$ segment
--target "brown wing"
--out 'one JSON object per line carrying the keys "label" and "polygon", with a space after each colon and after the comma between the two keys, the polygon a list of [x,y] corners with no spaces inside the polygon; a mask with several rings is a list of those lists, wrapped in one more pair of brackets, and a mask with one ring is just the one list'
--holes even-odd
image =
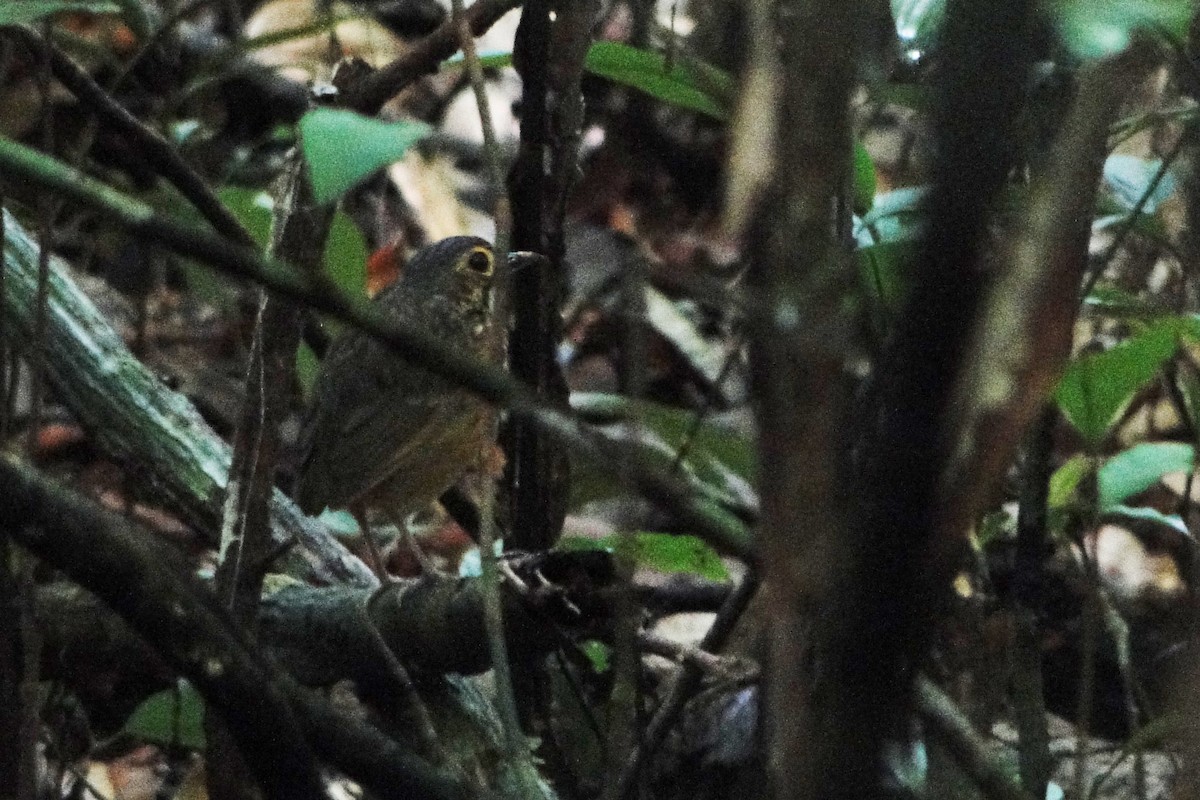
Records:
{"label": "brown wing", "polygon": [[318,513],[326,507],[342,509],[361,497],[397,470],[412,450],[433,433],[453,409],[447,407],[447,394],[456,394],[444,382],[403,362],[366,337],[353,334],[338,340],[328,354],[313,393],[313,402],[302,433],[302,461],[295,499],[306,513]]}

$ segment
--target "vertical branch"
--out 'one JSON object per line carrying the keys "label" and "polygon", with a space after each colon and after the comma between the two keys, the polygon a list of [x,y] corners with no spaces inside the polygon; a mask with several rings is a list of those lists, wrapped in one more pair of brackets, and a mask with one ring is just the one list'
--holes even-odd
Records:
{"label": "vertical branch", "polygon": [[20,600],[15,565],[14,549],[6,529],[0,529],[0,796],[15,797],[17,793],[21,749],[19,745],[21,707],[19,691],[22,672],[20,625]]}
{"label": "vertical branch", "polygon": [[[1194,288],[1198,277],[1197,266],[1200,262],[1200,129],[1193,125],[1184,128],[1183,160],[1188,167],[1184,172],[1181,188],[1186,216],[1180,243],[1181,261]],[[1193,591],[1189,596],[1191,625],[1188,631],[1188,648],[1192,655],[1182,667],[1171,697],[1174,707],[1193,709],[1200,707],[1200,660],[1195,657],[1197,643],[1200,638],[1200,596]],[[1179,741],[1183,765],[1174,790],[1179,797],[1200,797],[1200,719],[1193,713],[1183,715]],[[1194,16],[1178,74],[1183,93],[1194,100],[1200,99],[1200,17]],[[1195,570],[1196,562],[1194,554],[1191,565]],[[1191,495],[1190,488],[1185,500]]]}
{"label": "vertical branch", "polygon": [[1016,628],[1014,663],[1013,710],[1019,737],[1018,759],[1022,786],[1032,797],[1044,797],[1053,766],[1043,686],[1040,638],[1037,613],[1042,606],[1041,590],[1042,564],[1046,555],[1049,483],[1052,470],[1053,429],[1056,416],[1053,408],[1047,408],[1029,436],[1021,471],[1021,486],[1017,526],[1016,587],[1013,606]]}
{"label": "vertical branch", "polygon": [[[520,150],[507,180],[514,213],[513,248],[544,253],[548,260],[512,276],[513,330],[510,339],[510,369],[516,377],[533,387],[538,397],[566,409],[568,390],[556,359],[562,334],[561,309],[566,293],[562,220],[567,194],[574,176],[578,132],[564,134],[582,114],[577,80],[583,57],[577,53],[579,41],[590,42],[590,19],[581,27],[580,23],[594,3],[567,4],[558,10],[559,20],[551,25],[549,0],[532,0],[524,8],[515,46],[514,63],[523,83]],[[525,421],[514,418],[505,430],[512,546],[529,550],[546,549],[557,539],[565,512],[568,463],[564,450]]]}
{"label": "vertical branch", "polygon": [[[595,0],[557,6],[557,19],[552,26],[550,0],[529,0],[524,6],[514,48],[514,65],[522,81],[521,139],[518,154],[507,179],[513,211],[513,249],[536,251],[548,257],[512,276],[513,328],[509,342],[511,373],[532,387],[537,397],[566,409],[569,392],[556,357],[562,336],[561,309],[567,293],[563,225],[566,201],[574,178],[583,104],[579,89],[579,79],[595,13]],[[502,436],[506,453],[511,546],[534,551],[550,547],[558,537],[566,510],[570,462],[563,447],[525,419],[511,418]],[[546,761],[556,766],[548,722],[552,713],[549,683],[542,662],[524,664],[513,679],[526,729],[543,741]]]}
{"label": "vertical branch", "polygon": [[[300,335],[301,311],[294,303],[263,293],[248,366],[245,401],[233,444],[233,461],[224,501],[219,563],[216,574],[217,592],[236,620],[249,632],[255,629],[263,578],[274,550],[270,529],[270,510],[280,438],[279,427],[286,410],[293,382],[294,363]],[[314,206],[302,159],[297,154],[283,177],[283,189],[277,199],[272,254],[307,271],[319,271],[334,209]],[[250,769],[240,754],[234,737],[218,717],[205,718],[210,740],[207,769],[210,792],[217,800],[250,800],[256,795]]]}
{"label": "vertical branch", "polygon": [[[496,552],[495,485],[488,481],[480,507],[480,530],[481,576],[484,583],[484,615],[495,685],[495,702],[502,725],[503,743],[509,774],[523,795],[532,798],[539,794],[537,773],[521,728],[514,690],[513,672],[504,628],[499,566]],[[497,190],[496,215],[496,247],[502,252],[508,248],[512,223],[508,199],[499,192],[502,182],[499,151],[493,129],[480,62],[462,0],[451,0],[452,20],[456,28],[466,67],[477,102],[492,181]]]}
{"label": "vertical branch", "polygon": [[844,765],[859,764],[858,781],[872,781],[884,741],[905,739],[912,700],[912,678],[926,652],[938,609],[946,591],[964,528],[947,526],[941,487],[950,458],[955,391],[966,370],[966,357],[986,286],[982,258],[990,208],[1009,175],[1012,163],[1014,123],[1022,107],[1029,57],[1027,41],[1031,4],[1025,0],[950,0],[943,32],[941,58],[954,68],[941,71],[936,119],[939,158],[935,164],[925,243],[908,301],[877,369],[856,465],[858,515],[854,548],[845,552],[844,573],[818,658],[829,656],[830,681],[837,685],[843,735],[833,741],[846,746]]}
{"label": "vertical branch", "polygon": [[[37,290],[32,340],[25,354],[30,363],[30,381],[31,393],[28,428],[28,449],[33,452],[37,434],[40,427],[45,386],[45,364],[43,343],[46,335],[46,314],[50,255],[53,248],[53,228],[59,205],[55,196],[42,190],[38,195],[37,207],[39,252]],[[40,97],[39,125],[42,151],[48,155],[53,155],[55,142],[50,93],[51,70],[49,46],[45,43],[49,38],[49,23],[47,23],[43,42],[33,53],[38,59],[37,87]]]}
{"label": "vertical branch", "polygon": [[[842,786],[864,787],[863,773],[874,776],[873,762],[845,729],[861,719],[838,720],[841,696],[816,704],[808,642],[811,614],[819,597],[828,593],[832,550],[848,536],[848,505],[843,472],[847,394],[844,368],[851,328],[841,300],[848,275],[845,256],[835,238],[835,209],[849,170],[850,136],[849,101],[855,78],[855,33],[860,4],[826,0],[784,0],[766,17],[775,19],[782,48],[778,125],[778,164],[762,210],[751,232],[751,278],[767,305],[751,348],[753,389],[758,402],[762,518],[759,531],[766,611],[771,622],[765,729],[772,794],[782,798],[839,797]],[[835,663],[828,683],[842,683]]]}
{"label": "vertical branch", "polygon": [[18,744],[19,765],[16,800],[37,800],[39,779],[39,742],[41,730],[41,701],[40,682],[41,635],[34,614],[34,601],[33,594],[35,561],[27,552],[18,552],[13,564],[18,591],[19,619],[19,632],[21,649],[19,706],[20,712]]}

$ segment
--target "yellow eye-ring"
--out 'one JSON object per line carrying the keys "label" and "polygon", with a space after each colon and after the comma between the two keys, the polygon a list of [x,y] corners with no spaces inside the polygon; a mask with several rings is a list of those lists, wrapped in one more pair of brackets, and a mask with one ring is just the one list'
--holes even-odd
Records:
{"label": "yellow eye-ring", "polygon": [[494,257],[490,249],[480,246],[472,249],[466,259],[466,265],[471,269],[484,275],[489,275],[493,271],[494,265]]}

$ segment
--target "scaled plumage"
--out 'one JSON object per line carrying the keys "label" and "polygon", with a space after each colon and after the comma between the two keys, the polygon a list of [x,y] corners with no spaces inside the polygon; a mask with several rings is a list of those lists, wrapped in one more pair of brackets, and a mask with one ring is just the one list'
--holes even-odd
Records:
{"label": "scaled plumage", "polygon": [[[313,401],[301,432],[301,462],[295,496],[302,510],[313,515],[327,508],[382,507],[398,519],[434,500],[476,462],[494,438],[495,411],[478,396],[404,360],[367,335],[353,330],[338,338],[327,353],[313,390]],[[453,237],[424,248],[409,261],[397,282],[379,294],[374,303],[388,315],[433,332],[450,344],[493,364],[504,364],[506,328],[496,309],[500,263],[485,240],[469,237]]]}

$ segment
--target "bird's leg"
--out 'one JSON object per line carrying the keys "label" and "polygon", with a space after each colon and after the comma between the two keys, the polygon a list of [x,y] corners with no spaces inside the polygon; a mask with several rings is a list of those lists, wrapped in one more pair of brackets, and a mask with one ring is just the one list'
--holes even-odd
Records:
{"label": "bird's leg", "polygon": [[349,509],[359,525],[361,533],[367,546],[372,568],[383,585],[393,582],[391,576],[387,573],[379,546],[369,526],[365,507],[360,504],[355,504]]}
{"label": "bird's leg", "polygon": [[441,573],[427,553],[423,549],[407,523],[407,515],[403,515],[394,507],[388,506],[385,511],[390,520],[397,526],[404,542],[410,549],[421,568],[423,575],[437,575]]}

